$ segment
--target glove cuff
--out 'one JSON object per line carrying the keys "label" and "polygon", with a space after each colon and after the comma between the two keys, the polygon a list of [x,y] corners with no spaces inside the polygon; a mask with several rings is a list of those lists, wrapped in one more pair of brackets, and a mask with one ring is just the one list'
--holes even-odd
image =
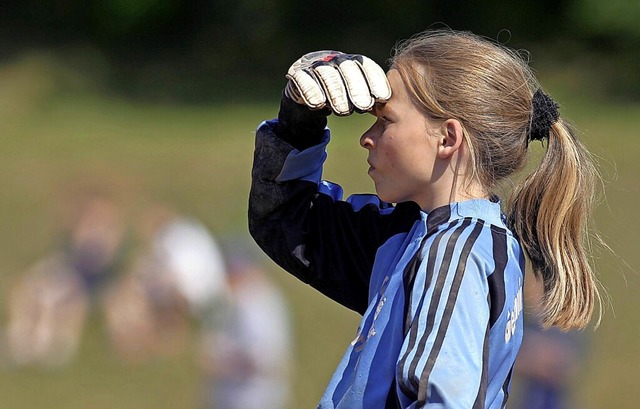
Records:
{"label": "glove cuff", "polygon": [[320,143],[324,134],[324,130],[327,125],[327,117],[332,111],[327,108],[320,110],[311,110],[306,106],[298,104],[283,94],[280,105],[280,109],[278,115],[278,124],[277,133],[279,137],[300,151]]}

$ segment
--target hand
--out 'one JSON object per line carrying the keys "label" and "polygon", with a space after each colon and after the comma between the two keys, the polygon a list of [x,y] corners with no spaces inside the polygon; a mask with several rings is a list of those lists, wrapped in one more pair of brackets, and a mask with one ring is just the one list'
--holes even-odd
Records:
{"label": "hand", "polygon": [[354,110],[361,113],[371,110],[376,102],[386,102],[391,96],[391,89],[383,69],[376,63],[366,56],[354,54],[347,54],[335,51],[316,51],[305,55],[295,62],[289,69],[286,76],[289,80],[284,92],[285,96],[299,104],[308,106],[311,110],[321,110],[327,106],[337,115],[343,116],[350,115]]}

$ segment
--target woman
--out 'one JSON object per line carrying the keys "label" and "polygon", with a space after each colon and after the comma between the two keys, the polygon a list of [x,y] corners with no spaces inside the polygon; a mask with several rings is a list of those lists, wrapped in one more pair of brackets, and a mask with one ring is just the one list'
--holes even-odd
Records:
{"label": "woman", "polygon": [[[588,153],[559,116],[557,104],[543,92],[527,66],[515,52],[469,33],[434,31],[419,34],[396,49],[387,78],[391,93],[384,90],[372,61],[363,56],[329,52],[309,53],[291,67],[278,119],[262,123],[257,131],[249,214],[250,232],[266,253],[290,273],[345,306],[363,315],[359,330],[333,376],[318,407],[325,408],[442,407],[451,408],[501,408],[506,405],[512,369],[522,340],[522,289],[526,254],[545,286],[544,324],[569,328],[586,326],[599,294],[582,245],[584,221],[590,208],[595,172]],[[377,195],[355,195],[343,202],[340,186],[320,180],[330,134],[325,127],[328,113],[345,114],[368,111],[377,116],[374,124],[359,140],[368,153],[369,173],[375,184]],[[496,191],[500,184],[525,166],[529,142],[545,140],[549,148],[538,168],[515,189],[503,215]],[[362,84],[369,85],[369,99],[362,97]],[[327,100],[317,99],[316,84]]]}

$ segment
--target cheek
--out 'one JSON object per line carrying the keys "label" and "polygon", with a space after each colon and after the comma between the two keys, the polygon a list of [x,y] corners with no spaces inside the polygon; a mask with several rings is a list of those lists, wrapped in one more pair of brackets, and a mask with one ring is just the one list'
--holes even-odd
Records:
{"label": "cheek", "polygon": [[401,152],[399,152],[392,138],[385,138],[381,139],[378,145],[378,154],[384,162],[389,169],[393,169],[401,167],[402,158],[401,156]]}
{"label": "cheek", "polygon": [[417,144],[409,138],[397,138],[389,137],[380,146],[380,152],[384,157],[390,168],[407,171],[410,168],[414,167],[419,159],[424,156],[424,146]]}

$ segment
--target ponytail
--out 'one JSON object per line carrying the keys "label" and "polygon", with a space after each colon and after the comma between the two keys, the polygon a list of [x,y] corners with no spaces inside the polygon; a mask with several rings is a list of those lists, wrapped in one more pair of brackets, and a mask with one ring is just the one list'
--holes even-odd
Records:
{"label": "ponytail", "polygon": [[548,146],[539,167],[515,188],[510,202],[509,221],[512,229],[516,232],[531,262],[535,276],[542,281],[544,289],[541,317],[543,326],[556,326],[565,330],[588,326],[596,303],[600,302],[598,285],[585,250],[588,238],[586,225],[591,211],[594,195],[594,187],[598,177],[594,163],[590,155],[569,126],[560,119],[549,126]]}

